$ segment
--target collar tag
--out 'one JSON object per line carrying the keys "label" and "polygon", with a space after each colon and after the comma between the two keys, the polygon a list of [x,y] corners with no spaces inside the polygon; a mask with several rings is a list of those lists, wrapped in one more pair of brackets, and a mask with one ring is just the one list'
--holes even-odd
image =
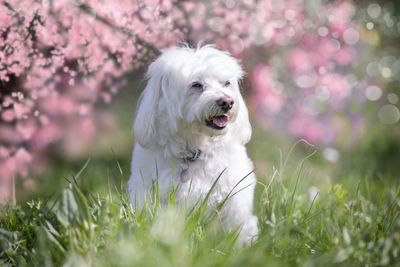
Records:
{"label": "collar tag", "polygon": [[189,172],[187,167],[185,170],[184,168],[181,172],[180,177],[182,183],[186,183],[189,179]]}

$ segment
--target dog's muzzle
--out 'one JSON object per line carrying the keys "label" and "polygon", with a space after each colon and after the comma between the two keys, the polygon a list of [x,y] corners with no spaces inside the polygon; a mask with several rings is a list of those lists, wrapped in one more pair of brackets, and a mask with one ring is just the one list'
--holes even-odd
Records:
{"label": "dog's muzzle", "polygon": [[223,97],[217,100],[217,102],[218,107],[220,107],[224,112],[228,112],[233,107],[234,101],[232,98],[228,97]]}
{"label": "dog's muzzle", "polygon": [[206,120],[206,125],[214,129],[221,130],[225,128],[228,124],[229,123],[229,119],[228,115],[226,115],[232,108],[234,104],[234,100],[231,98],[226,96],[221,98],[216,101],[216,105],[220,111],[224,114],[213,116],[211,117]]}

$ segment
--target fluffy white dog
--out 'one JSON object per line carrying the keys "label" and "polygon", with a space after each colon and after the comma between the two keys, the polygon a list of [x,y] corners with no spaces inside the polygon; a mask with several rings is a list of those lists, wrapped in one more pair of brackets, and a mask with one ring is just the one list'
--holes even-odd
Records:
{"label": "fluffy white dog", "polygon": [[166,194],[171,185],[179,185],[176,199],[186,199],[192,204],[205,197],[216,180],[220,176],[209,198],[209,204],[215,206],[222,202],[229,193],[230,197],[222,209],[223,225],[231,229],[241,227],[238,243],[250,243],[258,234],[257,218],[253,214],[253,197],[256,178],[252,172],[253,164],[247,155],[245,145],[249,140],[252,132],[248,117],[248,112],[240,92],[238,82],[244,74],[237,60],[231,57],[229,53],[220,51],[212,46],[208,45],[196,49],[185,46],[165,49],[157,60],[151,64],[147,73],[147,85],[141,96],[134,125],[136,143],[134,148],[129,185],[132,202],[142,205],[154,181],[158,179],[160,194]]}

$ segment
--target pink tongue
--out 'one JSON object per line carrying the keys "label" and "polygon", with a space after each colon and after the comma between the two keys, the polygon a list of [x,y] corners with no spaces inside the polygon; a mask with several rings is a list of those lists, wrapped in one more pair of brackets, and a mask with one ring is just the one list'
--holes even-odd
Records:
{"label": "pink tongue", "polygon": [[228,123],[228,117],[224,115],[220,116],[217,116],[212,118],[212,121],[216,126],[221,127],[226,127]]}

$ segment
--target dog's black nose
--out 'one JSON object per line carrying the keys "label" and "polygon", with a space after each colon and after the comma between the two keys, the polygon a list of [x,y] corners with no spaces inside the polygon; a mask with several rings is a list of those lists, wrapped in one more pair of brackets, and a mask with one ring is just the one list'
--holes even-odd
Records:
{"label": "dog's black nose", "polygon": [[234,100],[232,98],[228,97],[223,97],[218,100],[217,101],[217,105],[226,112],[230,110],[232,107],[234,103]]}

